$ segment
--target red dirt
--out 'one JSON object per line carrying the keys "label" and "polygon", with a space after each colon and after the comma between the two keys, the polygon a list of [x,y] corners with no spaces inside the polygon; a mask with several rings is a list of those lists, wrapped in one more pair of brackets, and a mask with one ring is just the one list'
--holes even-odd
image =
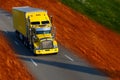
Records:
{"label": "red dirt", "polygon": [[1,32],[0,33],[0,80],[33,80],[34,78],[32,76],[26,69],[23,65],[17,58],[15,55],[15,53],[11,48],[9,43],[6,43],[7,41]]}
{"label": "red dirt", "polygon": [[52,14],[54,18],[54,24],[57,28],[57,36],[56,34],[57,39],[61,44],[70,49],[71,49],[76,52],[77,55],[86,59],[87,60],[97,68],[105,72],[109,75],[111,79],[116,80],[120,80],[120,50],[120,35],[113,32],[107,29],[101,25],[92,20],[89,19],[85,16],[81,14],[76,12],[64,5],[59,2],[60,1],[54,0],[16,0],[18,1],[14,0],[0,0],[0,7],[11,12],[11,8],[15,6],[29,6],[41,8],[48,10],[49,14]]}

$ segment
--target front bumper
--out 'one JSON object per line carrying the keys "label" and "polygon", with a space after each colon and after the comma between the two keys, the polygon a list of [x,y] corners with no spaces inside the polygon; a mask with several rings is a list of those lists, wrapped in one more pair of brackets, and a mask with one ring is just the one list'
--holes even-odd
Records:
{"label": "front bumper", "polygon": [[51,54],[58,53],[59,49],[58,51],[58,48],[54,48],[52,49],[44,49],[40,50],[36,49],[34,50],[34,54]]}

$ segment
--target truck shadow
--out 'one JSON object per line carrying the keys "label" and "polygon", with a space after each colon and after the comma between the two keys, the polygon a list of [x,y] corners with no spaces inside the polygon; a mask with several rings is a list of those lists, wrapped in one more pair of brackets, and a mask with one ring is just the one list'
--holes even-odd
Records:
{"label": "truck shadow", "polygon": [[14,52],[18,55],[30,56],[34,56],[33,52],[28,49],[28,48],[24,46],[22,42],[17,38],[16,38],[14,30],[13,32],[7,31],[0,31],[4,33],[4,35],[10,44],[12,49],[14,50],[12,51],[16,51]]}
{"label": "truck shadow", "polygon": [[[99,76],[108,77],[108,75],[106,75],[106,74],[101,72],[94,68],[87,67],[79,65],[72,64],[59,62],[54,61],[50,61],[39,59],[32,59],[37,63],[43,64],[56,67],[65,69],[74,71],[79,72],[87,73],[90,74]],[[27,61],[31,61],[31,58],[30,58],[19,56],[20,59]]]}

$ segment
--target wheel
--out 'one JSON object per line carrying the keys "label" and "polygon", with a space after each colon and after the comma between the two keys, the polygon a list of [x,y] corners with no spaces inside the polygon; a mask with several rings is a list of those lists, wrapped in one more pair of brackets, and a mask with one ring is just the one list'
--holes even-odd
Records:
{"label": "wheel", "polygon": [[38,56],[39,55],[34,53],[33,52],[34,56]]}
{"label": "wheel", "polygon": [[19,34],[19,33],[16,29],[15,34],[15,35],[18,39],[19,37],[18,38]]}
{"label": "wheel", "polygon": [[30,47],[27,45],[29,45],[27,40],[24,36],[23,40],[23,44],[27,47]]}
{"label": "wheel", "polygon": [[23,43],[27,48],[27,44],[25,40],[24,39]]}
{"label": "wheel", "polygon": [[23,35],[21,34],[19,34],[19,38],[22,42],[23,40]]}
{"label": "wheel", "polygon": [[53,55],[57,55],[59,53],[53,53]]}

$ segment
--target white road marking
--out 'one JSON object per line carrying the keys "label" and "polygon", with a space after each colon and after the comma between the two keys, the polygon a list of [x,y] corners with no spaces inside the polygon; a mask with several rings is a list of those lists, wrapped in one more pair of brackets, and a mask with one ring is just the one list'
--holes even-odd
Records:
{"label": "white road marking", "polygon": [[37,64],[32,58],[31,61],[36,67],[37,65]]}
{"label": "white road marking", "polygon": [[14,41],[16,45],[19,45],[17,41]]}
{"label": "white road marking", "polygon": [[74,61],[72,58],[67,55],[64,55],[65,57],[72,61]]}

